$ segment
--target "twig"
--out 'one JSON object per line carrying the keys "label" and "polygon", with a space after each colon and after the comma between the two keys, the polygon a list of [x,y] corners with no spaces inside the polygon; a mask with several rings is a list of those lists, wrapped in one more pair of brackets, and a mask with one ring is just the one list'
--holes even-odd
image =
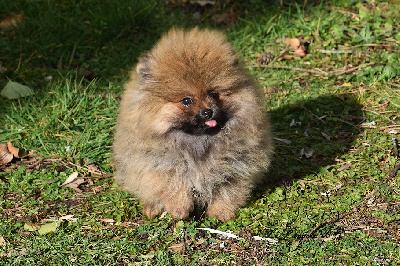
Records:
{"label": "twig", "polygon": [[322,70],[317,68],[313,69],[310,69],[295,67],[280,65],[274,65],[276,64],[268,65],[263,65],[255,64],[255,67],[265,68],[274,69],[284,69],[297,71],[306,72],[318,75],[329,76],[338,76],[351,73],[359,70],[365,67],[375,64],[376,63],[366,63],[355,67],[345,69],[341,68],[342,69],[336,69],[329,71]]}
{"label": "twig", "polygon": [[367,64],[362,64],[358,66],[347,69],[338,69],[330,71],[329,74],[334,75],[340,75],[352,73],[352,72],[360,70],[360,69],[374,64],[376,63],[365,63]]}
{"label": "twig", "polygon": [[266,68],[275,69],[284,69],[297,71],[306,72],[314,74],[328,76],[328,73],[324,71],[318,69],[316,70],[312,69],[308,69],[296,67],[287,66],[279,65],[256,65],[256,67]]}
{"label": "twig", "polygon": [[[196,228],[197,230],[201,230],[208,231],[211,233],[218,234],[223,236],[227,238],[230,238],[239,240],[243,239],[234,234],[225,232],[222,231],[209,228]],[[253,236],[253,239],[258,241],[262,240],[266,240],[267,241],[271,244],[276,244],[278,241],[274,239],[257,236]]]}
{"label": "twig", "polygon": [[360,51],[346,50],[339,50],[333,49],[329,50],[323,49],[319,49],[318,51],[325,54],[334,54],[349,53],[358,52]]}
{"label": "twig", "polygon": [[326,224],[333,222],[337,222],[340,219],[347,215],[348,215],[348,213],[341,217],[338,213],[336,217],[327,219],[326,220],[319,223],[304,237],[303,238],[301,241],[302,242],[306,241],[309,237],[313,235],[317,230]]}
{"label": "twig", "polygon": [[34,223],[31,222],[14,216],[9,216],[7,215],[8,218],[11,218],[17,220],[36,228],[37,231],[38,229],[39,231],[40,227]]}
{"label": "twig", "polygon": [[86,167],[80,166],[71,162],[66,163],[73,166],[74,166],[80,169],[88,171],[88,172],[93,174],[98,175],[105,178],[112,176],[113,175],[108,174],[105,172],[98,170],[92,170]]}
{"label": "twig", "polygon": [[390,173],[390,177],[393,178],[395,177],[397,173],[400,169],[400,164],[397,164],[394,168]]}
{"label": "twig", "polygon": [[398,149],[398,142],[396,138],[392,138],[392,141],[394,149],[393,151],[394,153],[394,157],[395,157],[397,158],[399,154]]}

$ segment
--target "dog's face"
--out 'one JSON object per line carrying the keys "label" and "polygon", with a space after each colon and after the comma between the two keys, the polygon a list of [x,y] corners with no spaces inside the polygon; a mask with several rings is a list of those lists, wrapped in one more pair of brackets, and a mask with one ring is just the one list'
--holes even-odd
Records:
{"label": "dog's face", "polygon": [[204,93],[192,94],[188,94],[181,97],[176,100],[176,109],[175,111],[177,120],[172,123],[172,127],[176,129],[181,130],[186,133],[194,135],[201,135],[205,134],[212,135],[218,133],[225,125],[229,117],[229,111],[224,106],[219,92],[213,90],[209,90]]}
{"label": "dog's face", "polygon": [[[219,35],[214,36],[215,43],[207,41],[202,41],[202,38],[185,38],[184,33],[173,31],[169,33],[173,38],[167,38],[158,44],[152,52],[142,57],[137,65],[136,70],[141,90],[148,99],[144,105],[150,110],[151,119],[155,134],[162,134],[176,130],[179,130],[192,135],[213,135],[218,134],[228,121],[235,116],[235,111],[241,104],[237,97],[233,97],[248,81],[247,77],[243,75],[242,70],[238,65],[238,59],[232,47]],[[187,34],[199,34],[198,30]],[[191,40],[201,40],[195,43]]]}

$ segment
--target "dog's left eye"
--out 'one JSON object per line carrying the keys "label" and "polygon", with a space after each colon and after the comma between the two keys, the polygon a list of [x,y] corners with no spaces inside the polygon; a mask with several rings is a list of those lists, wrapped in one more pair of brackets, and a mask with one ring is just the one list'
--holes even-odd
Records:
{"label": "dog's left eye", "polygon": [[219,99],[219,94],[217,92],[211,91],[209,93],[208,91],[208,96],[209,96],[214,99],[217,100]]}
{"label": "dog's left eye", "polygon": [[193,98],[187,97],[184,98],[180,101],[183,106],[185,107],[189,107],[193,102]]}

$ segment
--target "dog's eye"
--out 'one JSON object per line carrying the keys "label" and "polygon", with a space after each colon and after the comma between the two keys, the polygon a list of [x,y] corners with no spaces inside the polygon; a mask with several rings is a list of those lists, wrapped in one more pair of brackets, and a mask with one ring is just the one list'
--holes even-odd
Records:
{"label": "dog's eye", "polygon": [[185,107],[189,107],[193,102],[193,98],[187,97],[184,98],[180,101],[183,106]]}
{"label": "dog's eye", "polygon": [[217,92],[211,91],[209,93],[208,91],[208,96],[209,96],[214,99],[217,100],[219,99],[219,94]]}

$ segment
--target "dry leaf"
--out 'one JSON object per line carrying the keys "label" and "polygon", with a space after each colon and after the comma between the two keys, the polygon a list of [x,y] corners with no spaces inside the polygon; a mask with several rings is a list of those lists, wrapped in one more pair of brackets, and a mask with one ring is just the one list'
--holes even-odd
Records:
{"label": "dry leaf", "polygon": [[5,30],[9,29],[18,25],[19,22],[20,24],[23,18],[23,15],[21,14],[17,14],[15,15],[9,16],[3,19],[0,23],[0,29]]}
{"label": "dry leaf", "polygon": [[322,135],[326,140],[330,141],[331,139],[331,137],[325,133],[323,132],[321,132]]}
{"label": "dry leaf", "polygon": [[295,56],[300,57],[305,57],[306,55],[305,49],[304,46],[302,46],[300,47],[296,49],[295,48],[294,54]]}
{"label": "dry leaf", "polygon": [[[285,39],[284,43],[291,46],[294,50],[294,56],[300,57],[304,57],[307,55],[306,50],[304,44],[304,40],[296,38],[288,38],[286,39]],[[284,59],[286,59],[285,57]]]}
{"label": "dry leaf", "polygon": [[201,6],[205,6],[209,4],[210,5],[215,5],[216,1],[212,1],[198,0],[190,0],[192,1],[188,1],[193,4],[193,3],[196,4],[196,3],[200,5]]}
{"label": "dry leaf", "polygon": [[47,223],[41,225],[38,231],[39,235],[43,235],[45,234],[57,232],[58,227],[59,229],[60,223],[61,222],[56,221],[55,222]]}
{"label": "dry leaf", "polygon": [[99,193],[98,192],[102,191],[103,188],[100,186],[94,188],[91,190],[95,193]]}
{"label": "dry leaf", "polygon": [[11,142],[6,143],[8,144],[0,144],[0,165],[4,165],[10,163],[13,159],[14,158],[24,158],[33,154],[33,152],[29,152],[25,150],[14,147]]}
{"label": "dry leaf", "polygon": [[289,45],[295,49],[299,48],[301,43],[300,44],[300,40],[296,38],[287,38],[284,42],[284,43]]}
{"label": "dry leaf", "polygon": [[347,162],[339,168],[336,170],[339,172],[347,169],[350,168],[351,164],[351,162]]}
{"label": "dry leaf", "polygon": [[290,55],[286,54],[281,57],[286,60],[291,60],[293,57]]}
{"label": "dry leaf", "polygon": [[313,153],[313,151],[311,150],[307,152],[306,152],[304,148],[303,148],[300,153],[300,158],[303,158],[304,157],[308,159],[312,157]]}
{"label": "dry leaf", "polygon": [[19,149],[13,146],[11,142],[8,142],[7,145],[8,150],[14,157],[19,158]]}
{"label": "dry leaf", "polygon": [[282,142],[286,144],[291,144],[291,140],[280,138],[274,137],[274,140],[276,140],[280,142]]}
{"label": "dry leaf", "polygon": [[5,165],[12,161],[13,157],[13,156],[9,151],[6,144],[0,144],[0,165]]}
{"label": "dry leaf", "polygon": [[340,86],[343,87],[350,87],[353,85],[349,82],[345,82]]}
{"label": "dry leaf", "polygon": [[171,251],[182,252],[180,253],[184,252],[185,248],[184,244],[182,243],[177,243],[179,244],[174,244],[168,247],[168,250]]}
{"label": "dry leaf", "polygon": [[61,186],[67,187],[73,189],[75,192],[80,193],[83,191],[77,187],[80,185],[86,182],[87,181],[83,178],[77,178],[78,176],[78,172],[75,172],[71,174]]}
{"label": "dry leaf", "polygon": [[78,172],[73,172],[65,181],[61,186],[64,186],[74,181],[78,176]]}
{"label": "dry leaf", "polygon": [[105,219],[100,219],[100,221],[102,221],[106,223],[115,223],[115,220],[107,218],[103,218]]}
{"label": "dry leaf", "polygon": [[61,221],[65,220],[66,221],[77,221],[77,218],[74,218],[74,215],[66,215],[62,216],[57,220]]}

